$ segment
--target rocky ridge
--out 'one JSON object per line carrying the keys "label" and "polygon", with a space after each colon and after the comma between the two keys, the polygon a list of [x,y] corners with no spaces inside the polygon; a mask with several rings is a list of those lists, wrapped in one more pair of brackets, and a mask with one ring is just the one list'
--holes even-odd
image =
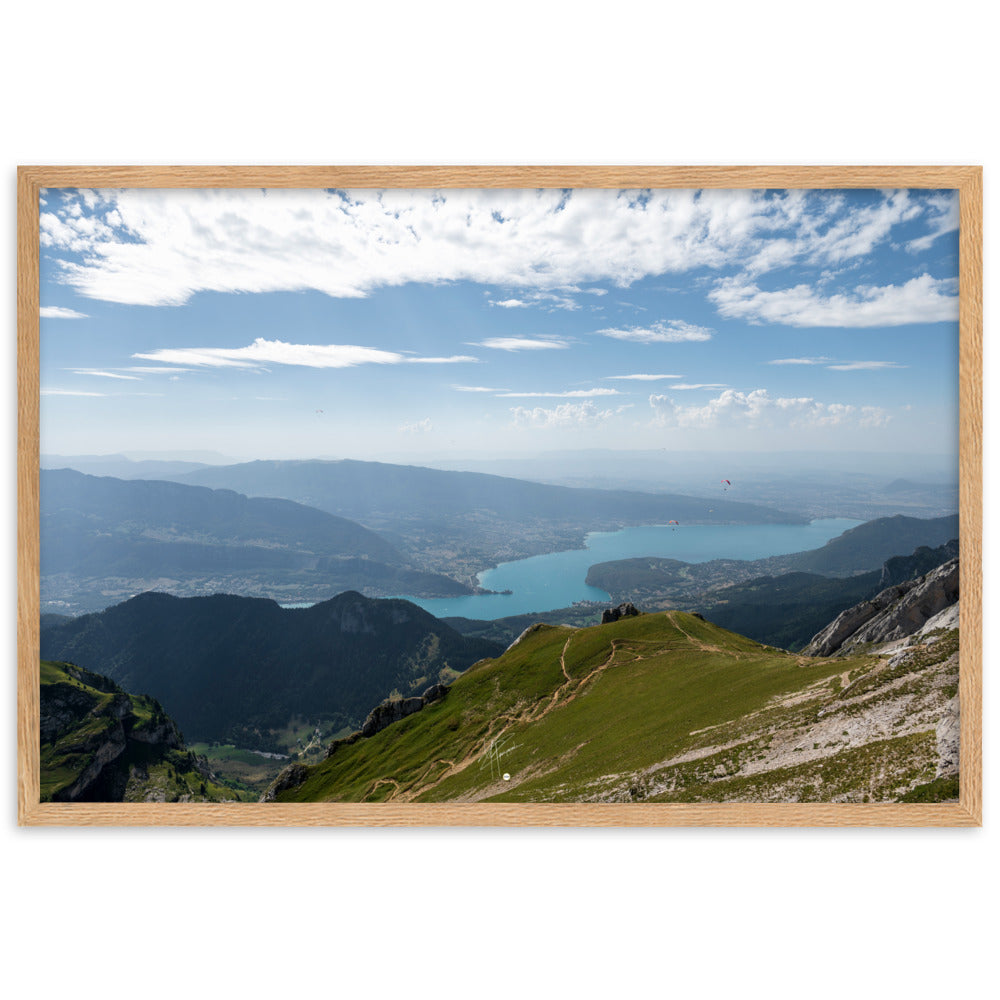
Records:
{"label": "rocky ridge", "polygon": [[886,642],[914,634],[933,617],[958,602],[959,561],[955,557],[920,577],[887,587],[873,598],[847,609],[816,635],[803,651],[804,655],[817,656],[843,655],[857,650],[865,644]]}
{"label": "rocky ridge", "polygon": [[640,613],[633,603],[629,602],[624,602],[614,607],[603,611],[601,620],[601,624],[608,624],[618,621],[624,617],[638,616]]}
{"label": "rocky ridge", "polygon": [[188,751],[178,727],[155,699],[130,694],[106,677],[72,664],[41,662],[40,709],[41,801],[235,801],[239,796],[234,789],[221,786],[205,760]]}
{"label": "rocky ridge", "polygon": [[[449,689],[448,685],[434,684],[417,697],[387,699],[378,705],[369,713],[360,729],[344,738],[332,741],[325,756],[329,759],[340,747],[351,745],[358,741],[372,736],[389,726],[419,711],[428,705],[445,697]],[[260,802],[272,802],[278,793],[299,784],[308,773],[308,769],[300,763],[294,763],[283,769],[261,798]]]}

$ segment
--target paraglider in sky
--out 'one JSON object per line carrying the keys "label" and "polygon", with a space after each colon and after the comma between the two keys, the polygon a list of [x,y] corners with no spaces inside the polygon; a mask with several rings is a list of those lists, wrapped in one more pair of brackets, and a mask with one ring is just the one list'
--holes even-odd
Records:
{"label": "paraglider in sky", "polygon": [[726,492],[727,491],[729,486],[731,486],[731,482],[727,479],[723,479],[722,478],[721,483],[725,484],[724,488],[724,492]]}
{"label": "paraglider in sky", "polygon": [[672,530],[676,531],[676,525],[677,527],[680,523],[676,520],[670,520],[669,519],[668,524],[672,526]]}

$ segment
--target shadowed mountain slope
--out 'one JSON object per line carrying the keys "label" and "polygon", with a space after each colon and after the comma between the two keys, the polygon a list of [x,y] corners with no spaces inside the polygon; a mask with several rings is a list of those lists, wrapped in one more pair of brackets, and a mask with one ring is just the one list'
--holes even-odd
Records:
{"label": "shadowed mountain slope", "polygon": [[371,600],[351,591],[307,609],[283,609],[273,601],[224,595],[187,599],[149,592],[99,613],[87,615],[42,630],[42,655],[48,659],[69,660],[89,669],[99,669],[127,689],[146,691],[158,699],[192,740],[217,740],[251,748],[285,752],[272,730],[281,730],[294,716],[325,720],[337,728],[359,724],[374,705],[392,693],[416,694],[439,680],[450,680],[481,657],[497,654],[498,645],[483,640],[464,638],[415,605],[401,600]]}

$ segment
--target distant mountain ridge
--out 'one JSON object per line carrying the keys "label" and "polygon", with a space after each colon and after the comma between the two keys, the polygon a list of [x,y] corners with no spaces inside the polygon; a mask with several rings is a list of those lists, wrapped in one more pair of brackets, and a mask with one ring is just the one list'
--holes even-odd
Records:
{"label": "distant mountain ridge", "polygon": [[[130,531],[154,539],[189,541],[208,544],[236,543],[252,548],[306,550],[324,545],[340,554],[389,561],[401,558],[397,549],[375,533],[354,522],[283,499],[244,496],[232,490],[187,486],[166,480],[125,480],[87,475],[70,470],[42,470],[40,483],[42,519],[74,526],[81,524],[105,530]],[[57,565],[73,559],[74,552],[55,549],[42,556]]]}
{"label": "distant mountain ridge", "polygon": [[804,523],[804,518],[759,505],[713,499],[710,504],[714,518],[706,517],[711,512],[704,499],[685,495],[557,486],[477,472],[462,472],[352,460],[284,460],[207,467],[175,477],[177,481],[242,491],[250,496],[284,496],[348,518],[379,520],[395,516],[407,519],[435,518],[484,508],[503,518],[530,516],[561,519],[566,516],[646,518],[667,517],[672,510],[675,517],[716,522],[775,523]]}
{"label": "distant mountain ridge", "polygon": [[44,470],[40,473],[42,602],[63,600],[81,610],[101,609],[119,598],[156,586],[184,593],[230,592],[275,595],[290,593],[290,600],[320,600],[348,588],[376,594],[411,593],[427,596],[448,596],[470,592],[470,588],[454,580],[419,570],[390,542],[353,521],[283,499],[250,498],[230,490],[218,490],[157,480],[127,480],[92,476],[67,469]]}
{"label": "distant mountain ridge", "polygon": [[70,661],[107,675],[127,689],[146,691],[158,699],[192,740],[231,742],[252,749],[286,752],[270,733],[297,716],[326,720],[335,727],[358,726],[373,707],[396,690],[401,696],[417,694],[445,678],[450,680],[476,660],[499,652],[498,644],[478,639],[467,639],[411,603],[400,600],[372,600],[350,591],[310,608],[285,610],[273,601],[227,595],[185,598],[149,592],[103,611],[42,629],[41,643],[43,658]]}
{"label": "distant mountain ridge", "polygon": [[193,471],[206,466],[205,462],[180,459],[146,459],[134,460],[122,455],[80,456],[42,455],[40,461],[41,469],[72,469],[86,474],[98,476],[108,476],[124,479],[163,479]]}
{"label": "distant mountain ridge", "polygon": [[901,515],[874,519],[846,531],[817,549],[786,556],[776,556],[764,561],[772,566],[789,570],[810,571],[832,576],[847,575],[877,568],[885,561],[902,553],[909,553],[922,546],[939,546],[959,536],[959,516],[955,514],[934,518],[915,518]]}
{"label": "distant mountain ridge", "polygon": [[205,468],[171,478],[179,482],[237,490],[250,496],[280,496],[358,521],[395,542],[426,569],[466,580],[487,567],[537,554],[580,548],[587,532],[644,524],[663,524],[672,519],[710,523],[806,523],[806,517],[770,507],[718,498],[707,499],[678,494],[589,489],[550,485],[488,474],[356,461],[254,461],[231,466]]}

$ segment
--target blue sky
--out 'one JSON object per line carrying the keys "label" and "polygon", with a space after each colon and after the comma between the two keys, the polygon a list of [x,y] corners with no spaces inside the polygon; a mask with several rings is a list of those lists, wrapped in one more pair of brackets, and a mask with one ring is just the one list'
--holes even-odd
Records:
{"label": "blue sky", "polygon": [[251,191],[48,190],[41,195],[41,322],[42,453],[66,454],[214,450],[235,458],[377,457],[510,454],[577,448],[957,452],[958,278],[957,195],[939,191]]}

